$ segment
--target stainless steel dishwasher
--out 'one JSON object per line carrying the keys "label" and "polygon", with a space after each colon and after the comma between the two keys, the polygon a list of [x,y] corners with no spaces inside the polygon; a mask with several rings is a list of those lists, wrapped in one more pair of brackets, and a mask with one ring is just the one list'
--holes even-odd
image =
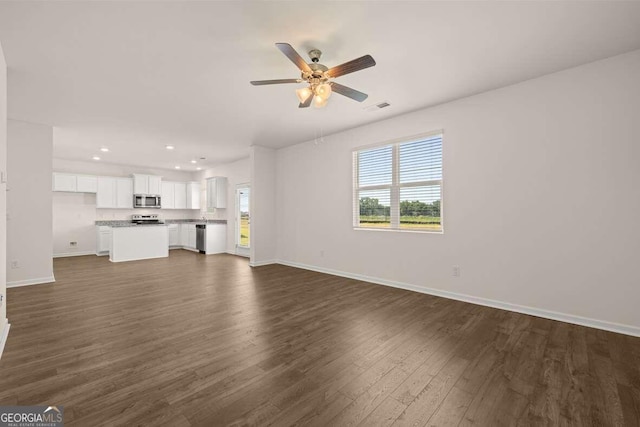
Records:
{"label": "stainless steel dishwasher", "polygon": [[206,252],[206,224],[196,224],[196,248],[200,253],[205,254]]}

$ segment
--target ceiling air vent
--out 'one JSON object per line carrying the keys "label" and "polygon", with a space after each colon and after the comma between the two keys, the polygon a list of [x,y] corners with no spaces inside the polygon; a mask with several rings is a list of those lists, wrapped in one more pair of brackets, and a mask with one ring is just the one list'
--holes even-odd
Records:
{"label": "ceiling air vent", "polygon": [[388,107],[391,105],[389,102],[384,101],[364,108],[365,110],[366,111],[370,111],[368,112],[375,111]]}

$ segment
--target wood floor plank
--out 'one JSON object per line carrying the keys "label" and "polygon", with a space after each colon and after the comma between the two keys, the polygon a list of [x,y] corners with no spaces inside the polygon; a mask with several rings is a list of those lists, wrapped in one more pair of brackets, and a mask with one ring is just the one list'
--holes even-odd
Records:
{"label": "wood floor plank", "polygon": [[396,420],[393,425],[404,426],[425,425],[440,406],[447,396],[470,362],[455,355],[447,362],[437,374],[416,397]]}
{"label": "wood floor plank", "polygon": [[12,328],[0,364],[0,405],[64,405],[66,425],[274,425],[362,425],[639,425],[640,415],[640,339],[568,324],[279,265],[250,268],[245,258],[228,255],[207,256],[175,249],[168,258],[115,264],[104,257],[90,256],[54,259],[56,284],[8,289],[7,309]]}

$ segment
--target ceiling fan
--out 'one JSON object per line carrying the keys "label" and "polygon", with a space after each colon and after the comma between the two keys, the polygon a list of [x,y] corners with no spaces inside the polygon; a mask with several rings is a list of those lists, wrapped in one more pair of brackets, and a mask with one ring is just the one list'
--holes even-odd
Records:
{"label": "ceiling fan", "polygon": [[312,62],[308,63],[300,56],[292,46],[287,43],[276,43],[276,47],[296,65],[301,70],[301,79],[286,79],[251,81],[250,83],[257,86],[264,85],[307,82],[309,86],[295,90],[300,101],[299,108],[308,108],[313,101],[315,107],[324,107],[332,91],[360,102],[364,101],[369,96],[364,93],[332,81],[331,79],[376,65],[375,61],[369,54],[331,68],[319,63],[322,51],[315,49],[308,52]]}

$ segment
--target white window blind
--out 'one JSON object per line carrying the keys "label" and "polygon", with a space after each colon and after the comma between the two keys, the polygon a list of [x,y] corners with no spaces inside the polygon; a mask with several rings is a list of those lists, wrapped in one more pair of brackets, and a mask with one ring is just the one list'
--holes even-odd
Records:
{"label": "white window blind", "polygon": [[409,138],[403,141],[371,148],[360,149],[353,152],[353,184],[354,196],[353,209],[354,227],[400,230],[442,231],[442,132]]}

